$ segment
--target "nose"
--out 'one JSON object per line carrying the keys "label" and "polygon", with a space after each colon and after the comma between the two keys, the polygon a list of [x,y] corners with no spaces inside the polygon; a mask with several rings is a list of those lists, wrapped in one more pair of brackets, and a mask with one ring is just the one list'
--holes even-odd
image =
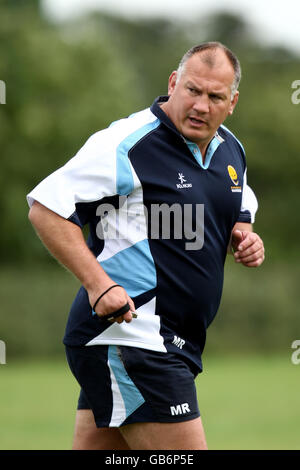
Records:
{"label": "nose", "polygon": [[209,112],[209,98],[207,95],[203,94],[197,96],[194,102],[193,106],[193,110],[197,112],[199,114],[204,114]]}

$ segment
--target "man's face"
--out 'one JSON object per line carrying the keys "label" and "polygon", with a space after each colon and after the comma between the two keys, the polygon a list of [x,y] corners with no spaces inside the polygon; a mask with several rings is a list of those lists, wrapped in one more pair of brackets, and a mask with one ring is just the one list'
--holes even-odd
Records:
{"label": "man's face", "polygon": [[162,108],[170,118],[180,133],[189,140],[195,142],[199,147],[203,156],[210,141],[214,136],[218,128],[230,113],[231,115],[238,100],[238,91],[231,100],[231,88],[234,78],[234,71],[232,66],[223,51],[217,50],[213,56],[215,60],[213,65],[205,63],[201,60],[201,56],[204,52],[194,54],[191,58],[187,60],[184,71],[177,81],[177,71],[172,73],[169,79],[168,93],[170,96],[168,101],[162,105]]}

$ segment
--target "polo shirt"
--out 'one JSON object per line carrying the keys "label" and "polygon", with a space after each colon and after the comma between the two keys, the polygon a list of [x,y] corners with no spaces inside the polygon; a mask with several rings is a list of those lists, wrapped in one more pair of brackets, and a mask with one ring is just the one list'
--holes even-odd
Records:
{"label": "polo shirt", "polygon": [[81,227],[89,223],[88,245],[103,268],[115,283],[122,285],[134,302],[138,316],[129,323],[112,323],[98,318],[90,305],[85,287],[80,288],[71,307],[63,341],[68,346],[91,345],[127,345],[162,352],[170,351],[184,356],[202,371],[201,355],[204,348],[207,329],[217,313],[223,289],[224,264],[232,229],[236,222],[253,223],[258,202],[246,179],[246,165],[244,147],[225,126],[221,125],[208,147],[204,165],[198,145],[184,138],[158,104],[169,99],[164,96],[156,99],[151,107],[114,122],[107,128],[92,135],[74,157],[40,183],[27,197],[30,207],[35,200]]}

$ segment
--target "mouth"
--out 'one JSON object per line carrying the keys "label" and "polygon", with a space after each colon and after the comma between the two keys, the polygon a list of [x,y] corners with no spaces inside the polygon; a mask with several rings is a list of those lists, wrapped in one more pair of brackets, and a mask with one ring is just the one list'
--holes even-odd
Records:
{"label": "mouth", "polygon": [[189,119],[190,124],[194,127],[204,127],[202,126],[207,125],[207,122],[202,119],[193,116],[189,116],[188,121]]}

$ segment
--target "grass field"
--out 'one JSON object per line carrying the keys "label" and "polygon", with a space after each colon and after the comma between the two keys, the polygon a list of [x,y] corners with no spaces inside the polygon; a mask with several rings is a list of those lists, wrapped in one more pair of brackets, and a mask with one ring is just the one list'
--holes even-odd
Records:
{"label": "grass field", "polygon": [[[300,365],[292,365],[289,354],[285,356],[253,356],[205,357],[205,371],[197,378],[198,400],[210,449],[300,449],[300,417],[299,384]],[[7,364],[0,366],[0,449],[13,450],[70,449],[71,445],[78,388],[63,358],[50,361],[42,358],[38,361],[7,360]]]}

